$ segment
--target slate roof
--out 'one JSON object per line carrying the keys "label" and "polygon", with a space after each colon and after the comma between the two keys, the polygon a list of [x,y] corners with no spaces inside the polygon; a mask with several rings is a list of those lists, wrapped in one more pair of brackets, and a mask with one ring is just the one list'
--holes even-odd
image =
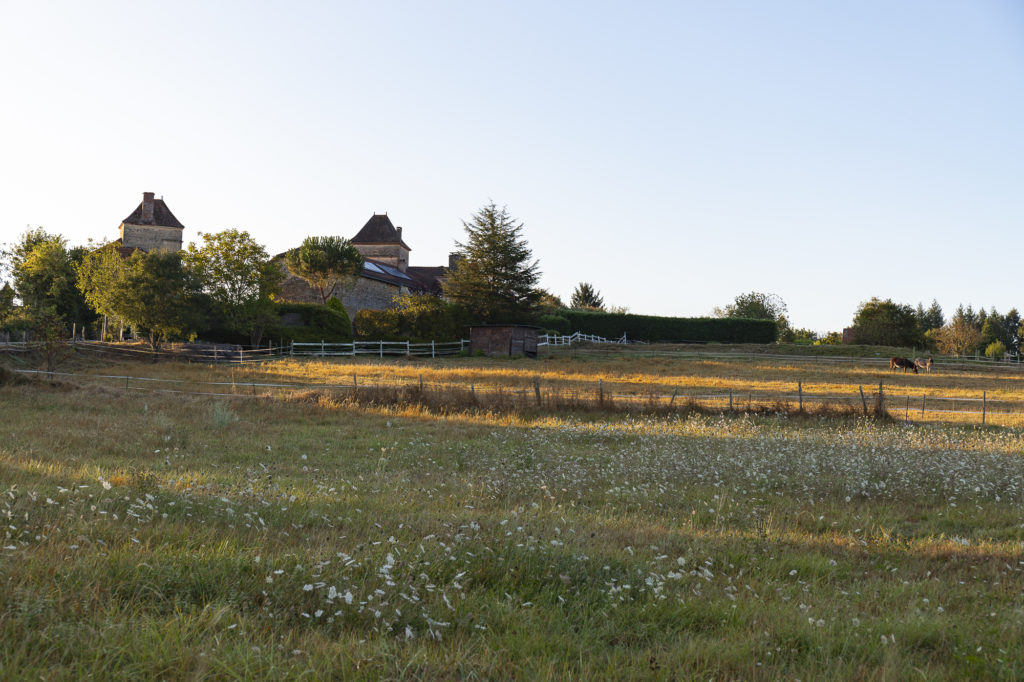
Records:
{"label": "slate roof", "polygon": [[176,218],[167,207],[163,199],[153,199],[153,220],[150,222],[143,222],[143,201],[127,218],[123,219],[123,223],[138,225],[149,225],[169,227],[184,229],[184,227]]}
{"label": "slate roof", "polygon": [[422,291],[428,292],[439,296],[442,294],[441,279],[446,275],[448,268],[441,266],[409,266],[405,274],[409,275]]}
{"label": "slate roof", "polygon": [[398,286],[402,286],[418,292],[430,291],[431,289],[427,284],[409,272],[403,272],[396,267],[373,259],[364,258],[364,268],[360,276]]}
{"label": "slate roof", "polygon": [[374,214],[357,234],[350,241],[354,244],[401,244],[406,250],[412,250],[401,238],[397,230],[386,214]]}

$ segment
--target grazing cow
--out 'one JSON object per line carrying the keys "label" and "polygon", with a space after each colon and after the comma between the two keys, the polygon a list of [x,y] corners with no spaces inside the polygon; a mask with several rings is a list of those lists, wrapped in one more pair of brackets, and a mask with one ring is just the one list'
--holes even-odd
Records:
{"label": "grazing cow", "polygon": [[928,371],[931,369],[933,362],[931,357],[927,358],[915,358],[914,363],[916,367],[920,369],[924,369]]}
{"label": "grazing cow", "polygon": [[914,362],[906,358],[896,357],[892,357],[890,360],[890,370],[898,368],[902,368],[906,374],[907,369],[911,369],[915,374],[918,373],[917,367]]}

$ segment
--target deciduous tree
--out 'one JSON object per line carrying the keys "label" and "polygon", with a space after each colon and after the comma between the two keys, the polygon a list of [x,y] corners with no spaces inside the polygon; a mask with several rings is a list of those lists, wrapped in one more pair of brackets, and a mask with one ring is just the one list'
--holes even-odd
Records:
{"label": "deciduous tree", "polygon": [[183,263],[179,253],[155,251],[148,253],[137,251],[127,260],[127,271],[118,283],[115,298],[117,302],[113,309],[115,315],[147,335],[152,349],[156,351],[166,339],[173,336],[184,337],[193,332],[198,322],[195,304],[199,293],[197,284]]}
{"label": "deciduous tree", "polygon": [[787,306],[781,297],[773,293],[751,292],[736,296],[735,301],[724,308],[716,308],[714,312],[719,317],[759,319],[777,319],[787,313]]}
{"label": "deciduous tree", "polygon": [[283,276],[280,266],[270,259],[263,246],[257,243],[247,232],[234,229],[229,229],[216,233],[200,233],[202,245],[191,243],[183,256],[184,262],[200,284],[202,290],[209,298],[214,314],[225,328],[237,333],[248,335],[253,345],[258,345],[267,326],[274,320],[272,296],[279,292]]}
{"label": "deciduous tree", "polygon": [[970,316],[954,316],[951,322],[935,332],[935,338],[940,352],[953,355],[965,355],[979,350],[982,340],[982,333]]}
{"label": "deciduous tree", "polygon": [[124,257],[118,252],[116,243],[108,243],[97,248],[86,254],[76,268],[76,285],[87,303],[98,313],[106,318],[122,321],[118,313],[118,306],[122,292],[123,281],[128,272],[128,266]]}
{"label": "deciduous tree", "polygon": [[68,248],[65,238],[48,233],[40,227],[25,232],[19,241],[4,253],[11,272],[15,291],[29,317],[49,311],[70,327],[72,323],[86,324],[94,320],[95,316],[76,287],[76,267],[87,252],[83,248]]}
{"label": "deciduous tree", "polygon": [[922,343],[914,310],[910,305],[894,303],[891,299],[882,300],[875,297],[860,304],[853,321],[855,343],[871,345],[911,346]]}
{"label": "deciduous tree", "polygon": [[787,307],[782,298],[772,293],[755,292],[737,295],[733,303],[721,308],[715,308],[714,314],[719,317],[758,319],[776,320],[779,330],[778,340],[782,342],[791,342],[795,340],[795,332],[791,329],[789,321],[786,315]]}

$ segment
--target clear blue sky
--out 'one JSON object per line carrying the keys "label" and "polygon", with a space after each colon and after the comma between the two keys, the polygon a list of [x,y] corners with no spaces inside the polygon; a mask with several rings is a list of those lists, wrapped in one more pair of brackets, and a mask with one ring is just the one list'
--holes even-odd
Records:
{"label": "clear blue sky", "polygon": [[519,219],[543,273],[542,284],[567,300],[578,281],[592,282],[610,303],[638,313],[699,316],[751,289],[781,295],[795,325],[828,332],[848,325],[858,304],[874,295],[912,304],[938,299],[948,316],[958,304],[1024,308],[1024,2],[745,2],[24,2],[0,0],[0,242],[12,242],[28,226],[42,226],[76,244],[112,237],[146,190],[157,192],[186,227],[185,240],[230,226],[246,230],[275,254],[314,234],[353,236],[373,212],[387,212],[405,231],[413,265],[441,265],[463,232],[460,222],[491,198]]}

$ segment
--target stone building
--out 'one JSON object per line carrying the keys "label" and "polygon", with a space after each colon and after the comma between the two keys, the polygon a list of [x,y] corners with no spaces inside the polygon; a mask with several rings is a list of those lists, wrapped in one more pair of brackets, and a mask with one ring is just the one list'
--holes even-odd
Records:
{"label": "stone building", "polygon": [[[361,309],[381,310],[392,306],[396,294],[413,293],[441,295],[441,281],[447,268],[443,266],[409,266],[410,247],[404,242],[401,227],[395,227],[386,214],[374,214],[357,234],[350,241],[364,258],[364,269],[354,283],[342,283],[334,293],[342,302],[351,318]],[[288,272],[284,262],[284,253],[278,256],[286,275],[281,294],[282,301],[321,303],[319,293],[308,286],[304,280]]]}
{"label": "stone building", "polygon": [[169,210],[162,198],[157,200],[153,192],[143,192],[143,202],[121,223],[119,230],[122,251],[130,253],[136,249],[147,251],[159,250],[164,251],[177,251],[182,249],[182,235],[184,227]]}
{"label": "stone building", "polygon": [[479,325],[470,327],[470,352],[480,351],[489,356],[507,356],[524,355],[528,357],[536,357],[538,352],[538,346],[540,327],[529,325]]}
{"label": "stone building", "polygon": [[[374,214],[350,241],[364,258],[363,272],[355,281],[340,284],[334,294],[343,304],[352,318],[361,309],[381,310],[392,306],[396,294],[421,293],[441,295],[441,281],[447,269],[443,266],[409,266],[410,247],[403,240],[401,227],[395,227],[386,214]],[[126,257],[137,249],[148,251],[158,250],[177,251],[182,249],[184,227],[171,212],[161,197],[157,200],[153,192],[143,192],[143,202],[120,224],[120,253]],[[284,263],[284,253],[277,256],[287,277],[282,286],[281,299],[285,301],[321,303],[319,293],[308,286],[304,280],[289,273]]]}

